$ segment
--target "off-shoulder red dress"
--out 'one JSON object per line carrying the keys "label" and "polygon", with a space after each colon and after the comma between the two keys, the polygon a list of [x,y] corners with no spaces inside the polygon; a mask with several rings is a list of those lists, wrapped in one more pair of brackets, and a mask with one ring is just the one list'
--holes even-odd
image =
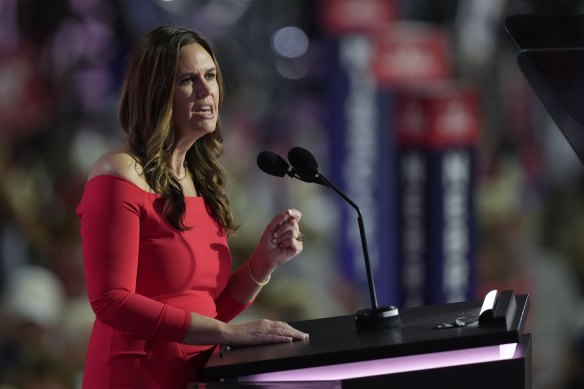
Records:
{"label": "off-shoulder red dress", "polygon": [[231,273],[232,261],[226,238],[206,210],[204,199],[200,197],[186,197],[186,213],[184,222],[190,229],[179,232],[166,222],[161,214],[163,201],[159,195],[145,191],[124,178],[102,174],[87,181],[77,212],[80,218],[84,269],[88,298],[96,317],[89,344],[83,380],[83,388],[185,388],[188,382],[202,379],[199,372],[212,351],[214,345],[196,346],[181,344],[190,323],[190,311],[228,322],[248,307],[235,301],[225,289]]}

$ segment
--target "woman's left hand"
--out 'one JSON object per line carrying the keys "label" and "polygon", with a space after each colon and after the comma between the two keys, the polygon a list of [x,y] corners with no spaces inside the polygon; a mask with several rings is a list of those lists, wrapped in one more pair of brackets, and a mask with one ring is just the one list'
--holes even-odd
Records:
{"label": "woman's left hand", "polygon": [[254,261],[254,269],[260,269],[268,274],[297,255],[303,250],[302,233],[300,232],[299,223],[302,215],[298,210],[290,209],[275,216],[268,225],[262,235],[259,243],[253,255]]}

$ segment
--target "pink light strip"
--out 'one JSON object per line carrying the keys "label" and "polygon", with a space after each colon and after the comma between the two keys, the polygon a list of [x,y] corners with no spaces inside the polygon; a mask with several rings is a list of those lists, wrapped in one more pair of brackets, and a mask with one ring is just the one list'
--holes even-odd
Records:
{"label": "pink light strip", "polygon": [[513,358],[518,343],[506,344],[466,349],[407,356],[322,366],[302,369],[297,369],[239,377],[239,381],[247,382],[306,381],[329,381],[380,375],[462,365],[509,359]]}

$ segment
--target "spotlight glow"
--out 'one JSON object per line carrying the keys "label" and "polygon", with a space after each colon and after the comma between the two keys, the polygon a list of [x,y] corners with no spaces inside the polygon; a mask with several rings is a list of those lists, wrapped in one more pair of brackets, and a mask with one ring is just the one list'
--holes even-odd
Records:
{"label": "spotlight glow", "polygon": [[284,57],[289,58],[296,58],[305,54],[309,46],[309,40],[304,31],[299,28],[291,26],[287,26],[282,28],[274,33],[272,39],[272,45],[275,52]]}

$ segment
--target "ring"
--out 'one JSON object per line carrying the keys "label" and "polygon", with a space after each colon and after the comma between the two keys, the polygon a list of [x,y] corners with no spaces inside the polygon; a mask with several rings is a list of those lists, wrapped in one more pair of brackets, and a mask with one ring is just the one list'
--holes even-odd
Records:
{"label": "ring", "polygon": [[300,233],[298,237],[295,238],[297,241],[302,242],[304,237],[304,234]]}

